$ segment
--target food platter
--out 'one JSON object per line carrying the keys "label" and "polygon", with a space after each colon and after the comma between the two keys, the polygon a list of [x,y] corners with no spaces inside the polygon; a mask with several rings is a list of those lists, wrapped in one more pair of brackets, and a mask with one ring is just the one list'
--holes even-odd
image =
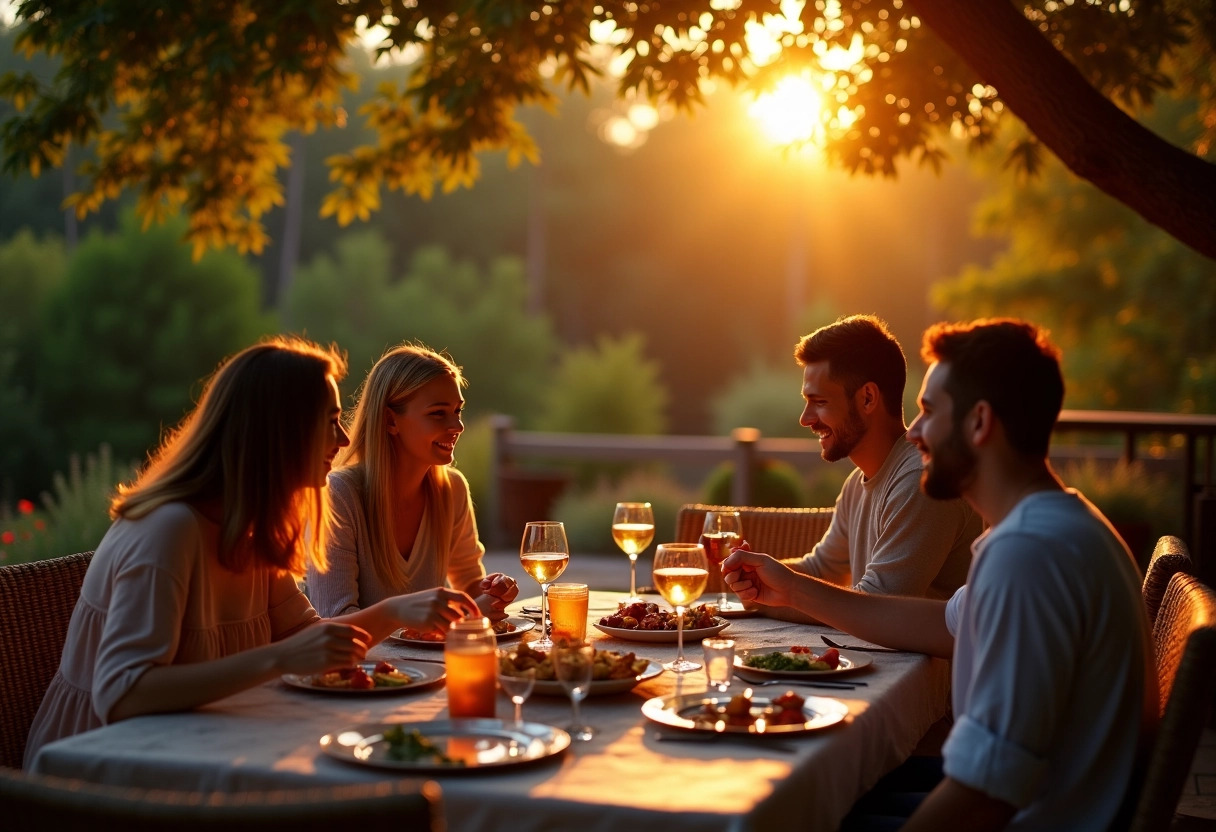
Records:
{"label": "food platter", "polygon": [[[592,625],[605,634],[623,640],[650,643],[676,644],[678,631],[674,629],[670,630],[643,630],[611,627],[597,623]],[[724,618],[714,617],[714,626],[692,629],[685,629],[683,633],[685,645],[691,641],[715,635],[727,627],[730,622]]]}
{"label": "food platter", "polygon": [[[504,633],[495,633],[496,641],[500,643],[513,640],[520,637],[537,626],[536,622],[524,617],[511,616],[505,620],[511,629]],[[389,639],[399,644],[418,647],[443,649],[444,645],[444,634],[437,634],[432,638],[411,638],[404,636],[403,630],[399,629],[390,634]]]}
{"label": "food platter", "polygon": [[[321,674],[284,674],[281,678],[284,683],[292,687],[319,693],[352,696],[381,695],[394,694],[418,689],[443,680],[446,675],[445,668],[441,665],[414,665],[399,661],[391,662],[398,671],[410,677],[410,681],[406,684],[397,686],[379,686],[363,689],[322,685],[317,681]],[[378,662],[363,662],[358,665],[370,675]]]}
{"label": "food platter", "polygon": [[764,695],[752,695],[751,713],[758,719],[747,725],[731,725],[722,721],[710,722],[693,718],[704,712],[706,703],[721,708],[732,698],[726,695],[717,696],[704,693],[699,693],[658,697],[648,700],[642,707],[643,716],[664,727],[703,733],[754,735],[758,736],[801,734],[825,728],[843,721],[848,714],[848,707],[841,700],[816,696],[806,697],[802,709],[804,721],[787,724],[768,724],[762,717],[773,710],[772,697]]}
{"label": "food platter", "polygon": [[742,680],[758,682],[774,679],[800,680],[806,681],[836,677],[851,674],[872,664],[874,658],[867,654],[849,650],[839,650],[840,664],[836,669],[799,671],[791,670],[771,670],[746,666],[745,662],[750,655],[764,655],[775,652],[788,652],[793,648],[789,645],[738,650],[735,656],[735,672]]}
{"label": "food platter", "polygon": [[[609,695],[627,692],[643,681],[647,681],[660,675],[663,671],[662,663],[652,659],[646,659],[649,663],[639,675],[616,679],[593,680],[590,684],[587,696]],[[567,697],[565,689],[560,682],[553,680],[537,680],[534,684],[533,693],[543,695]]]}
{"label": "food platter", "polygon": [[[330,757],[355,765],[415,772],[454,774],[528,764],[558,755],[569,747],[571,741],[568,732],[551,726],[527,722],[518,723],[495,719],[457,719],[397,723],[389,722],[360,724],[327,734],[320,739],[321,751]],[[398,726],[407,732],[416,732],[448,757],[461,762],[456,764],[428,759],[409,760],[392,758],[385,732]]]}

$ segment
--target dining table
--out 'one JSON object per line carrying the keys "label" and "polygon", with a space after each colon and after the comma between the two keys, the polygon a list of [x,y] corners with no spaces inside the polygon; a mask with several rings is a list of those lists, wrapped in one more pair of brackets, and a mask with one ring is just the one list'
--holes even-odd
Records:
{"label": "dining table", "polygon": [[[553,830],[656,832],[742,832],[797,829],[807,832],[835,831],[853,803],[884,774],[906,759],[926,732],[948,712],[949,662],[910,652],[863,652],[869,665],[830,679],[852,687],[816,688],[782,684],[753,690],[767,695],[792,690],[805,697],[821,697],[845,715],[833,724],[813,730],[746,735],[671,728],[642,713],[648,700],[707,692],[704,672],[659,673],[622,692],[587,697],[581,704],[583,720],[595,727],[594,737],[553,754],[515,764],[420,772],[389,769],[323,752],[320,738],[370,723],[424,724],[448,718],[444,682],[411,686],[382,695],[337,695],[275,680],[188,712],[134,717],[44,745],[33,762],[33,771],[107,784],[222,792],[409,779],[438,781],[447,828],[453,832],[546,832]],[[853,647],[874,647],[828,627],[743,614],[730,618],[719,636],[733,638],[739,651],[802,645],[822,653],[824,635]],[[605,634],[595,624],[618,608],[621,592],[590,592],[587,637],[598,650],[628,651],[659,665],[676,657],[674,643],[626,640]],[[442,645],[422,646],[389,637],[371,650],[368,658],[435,672],[443,660]],[[533,692],[523,706],[523,721],[535,725],[565,727],[571,722],[571,702],[564,696]],[[514,706],[501,692],[496,702],[498,718],[510,723]],[[692,638],[683,647],[689,659],[701,658],[701,641]],[[507,610],[518,615],[538,599],[522,599]],[[751,685],[736,677],[726,695],[737,694]],[[538,638],[538,626],[516,638]]]}

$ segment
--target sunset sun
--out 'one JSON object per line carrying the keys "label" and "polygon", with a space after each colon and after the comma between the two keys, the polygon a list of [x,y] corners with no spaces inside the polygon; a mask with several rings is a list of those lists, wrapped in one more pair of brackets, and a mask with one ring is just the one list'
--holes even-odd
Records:
{"label": "sunset sun", "polygon": [[759,123],[766,136],[776,144],[789,144],[814,140],[822,134],[823,127],[821,119],[822,97],[809,77],[801,75],[791,75],[780,80],[772,90],[759,95],[749,108],[749,112]]}

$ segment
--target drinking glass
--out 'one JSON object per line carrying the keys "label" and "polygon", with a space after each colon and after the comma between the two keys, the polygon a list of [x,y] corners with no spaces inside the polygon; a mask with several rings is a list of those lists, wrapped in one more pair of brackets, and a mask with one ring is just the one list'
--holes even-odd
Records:
{"label": "drinking glass", "polygon": [[740,514],[736,511],[707,511],[700,540],[705,549],[708,560],[718,568],[715,584],[719,589],[718,607],[724,610],[728,603],[725,583],[721,576],[721,563],[730,553],[732,548],[738,547],[742,540],[742,527]]}
{"label": "drinking glass", "polygon": [[512,675],[501,671],[501,661],[508,661],[508,651],[500,651],[500,670],[498,676],[498,682],[503,691],[507,694],[514,706],[514,723],[517,727],[522,724],[522,706],[533,691],[535,679],[535,668],[528,668],[524,670],[516,670]]}
{"label": "drinking glass", "polygon": [[701,669],[701,664],[685,659],[683,651],[683,626],[685,609],[703,593],[708,579],[708,564],[704,547],[699,543],[664,543],[657,546],[652,573],[652,579],[657,589],[664,599],[675,608],[678,618],[678,654],[676,660],[663,665],[676,674]]}
{"label": "drinking glass", "polygon": [[523,568],[541,587],[541,609],[542,637],[531,644],[537,650],[548,650],[554,645],[550,636],[551,626],[549,619],[547,598],[549,584],[563,573],[569,561],[569,549],[563,523],[555,521],[537,521],[526,523],[521,544],[520,557]]}
{"label": "drinking glass", "polygon": [[568,731],[573,739],[579,741],[588,741],[594,737],[594,727],[582,723],[579,704],[587,695],[592,678],[594,659],[594,650],[592,645],[585,643],[570,643],[555,646],[550,654],[556,677],[570,697],[572,705],[572,721]]}
{"label": "drinking glass", "polygon": [[710,637],[702,640],[705,662],[705,671],[708,684],[714,686],[720,694],[724,694],[730,686],[734,663],[735,641],[728,638]]}
{"label": "drinking glass", "polygon": [[612,534],[614,540],[630,559],[630,592],[626,603],[634,603],[640,601],[636,588],[636,564],[638,555],[648,547],[654,537],[654,518],[650,502],[618,502],[615,508],[612,524]]}

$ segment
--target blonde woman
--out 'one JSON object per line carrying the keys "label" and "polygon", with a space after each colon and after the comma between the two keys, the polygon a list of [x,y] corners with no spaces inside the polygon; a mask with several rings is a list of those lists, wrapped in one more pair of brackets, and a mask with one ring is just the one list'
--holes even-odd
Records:
{"label": "blonde woman", "polygon": [[271,680],[284,673],[312,673],[350,665],[363,658],[367,649],[401,625],[437,631],[463,615],[477,614],[471,598],[461,592],[441,589],[386,601],[337,620],[322,621],[294,582],[305,566],[323,569],[328,520],[325,480],[336,453],[350,442],[343,428],[337,383],[345,371],[345,360],[334,352],[299,339],[277,338],[247,349],[223,363],[208,383],[197,406],[165,440],[133,483],[120,487],[110,509],[114,522],[96,549],[74,611],[61,661],[32,725],[24,764],[29,767],[44,743],[136,715],[190,709]]}
{"label": "blonde woman", "polygon": [[451,360],[422,345],[406,343],[389,350],[377,361],[364,381],[351,423],[351,443],[338,457],[336,470],[328,477],[335,522],[327,551],[328,571],[309,570],[309,597],[323,615],[345,614],[396,594],[445,585],[466,591],[491,620],[505,619],[505,608],[519,593],[514,580],[500,573],[486,575],[482,561],[484,549],[478,538],[467,481],[452,465],[456,443],[463,431],[464,377]]}

